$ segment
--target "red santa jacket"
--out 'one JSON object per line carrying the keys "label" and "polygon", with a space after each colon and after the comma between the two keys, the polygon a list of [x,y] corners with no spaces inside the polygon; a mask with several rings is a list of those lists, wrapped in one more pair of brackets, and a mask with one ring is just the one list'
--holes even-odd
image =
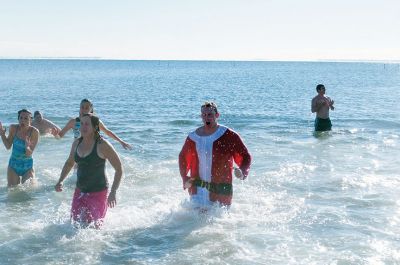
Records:
{"label": "red santa jacket", "polygon": [[[250,168],[251,160],[251,156],[243,142],[238,134],[225,126],[220,125],[216,132],[209,136],[200,136],[193,132],[189,134],[179,155],[179,161],[180,173],[184,184],[189,178],[187,175],[190,170],[190,178],[199,178],[205,181],[218,184],[221,183],[232,184],[232,176],[233,162],[235,162],[242,171],[246,178]],[[225,205],[231,205],[232,195],[224,195],[211,192],[209,194],[209,200],[213,202],[217,201]],[[193,185],[189,190],[189,194],[193,195],[197,193],[197,187]]]}

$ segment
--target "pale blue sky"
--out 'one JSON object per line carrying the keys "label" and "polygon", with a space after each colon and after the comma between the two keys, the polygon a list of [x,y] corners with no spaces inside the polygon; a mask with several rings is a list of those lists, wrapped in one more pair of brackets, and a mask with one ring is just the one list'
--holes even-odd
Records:
{"label": "pale blue sky", "polygon": [[20,0],[8,1],[0,0],[0,58],[40,57],[93,57],[123,59],[167,59],[226,60],[400,60],[400,0],[238,0],[130,0],[79,0],[60,1],[54,0]]}

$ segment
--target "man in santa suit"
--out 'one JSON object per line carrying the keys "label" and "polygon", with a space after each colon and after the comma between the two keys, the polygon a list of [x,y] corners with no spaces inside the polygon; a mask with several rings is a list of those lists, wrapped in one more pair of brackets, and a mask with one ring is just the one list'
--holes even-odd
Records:
{"label": "man in santa suit", "polygon": [[[233,161],[239,166],[234,171],[236,177],[243,180],[248,176],[251,162],[251,157],[245,145],[239,135],[232,130],[224,126],[218,124],[217,120],[219,117],[217,106],[214,102],[206,102],[201,108],[201,114],[203,125],[189,134],[179,155],[179,162],[180,172],[183,182],[183,188],[188,189],[192,202],[201,206],[206,206],[218,202],[222,205],[230,205],[232,198],[232,179]],[[190,170],[190,176],[187,175]]]}

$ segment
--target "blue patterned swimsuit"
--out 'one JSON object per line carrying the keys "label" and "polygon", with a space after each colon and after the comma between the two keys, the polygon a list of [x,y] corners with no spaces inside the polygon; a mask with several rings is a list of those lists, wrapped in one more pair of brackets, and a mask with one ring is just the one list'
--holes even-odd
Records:
{"label": "blue patterned swimsuit", "polygon": [[[19,127],[18,125],[13,141],[13,145],[12,152],[9,162],[8,166],[15,171],[15,173],[19,176],[24,176],[27,172],[33,168],[33,160],[32,156],[26,156],[25,151],[26,153],[26,147],[25,140],[20,139],[17,135],[17,134]],[[30,131],[30,136],[32,132],[32,128]]]}

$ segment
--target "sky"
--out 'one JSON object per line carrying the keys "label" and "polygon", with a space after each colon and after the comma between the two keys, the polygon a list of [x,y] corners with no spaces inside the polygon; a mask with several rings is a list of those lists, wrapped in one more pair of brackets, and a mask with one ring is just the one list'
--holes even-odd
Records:
{"label": "sky", "polygon": [[88,58],[154,60],[281,60],[285,61],[344,60],[386,60],[400,61],[400,0],[141,0],[64,0],[0,0],[0,58]]}

